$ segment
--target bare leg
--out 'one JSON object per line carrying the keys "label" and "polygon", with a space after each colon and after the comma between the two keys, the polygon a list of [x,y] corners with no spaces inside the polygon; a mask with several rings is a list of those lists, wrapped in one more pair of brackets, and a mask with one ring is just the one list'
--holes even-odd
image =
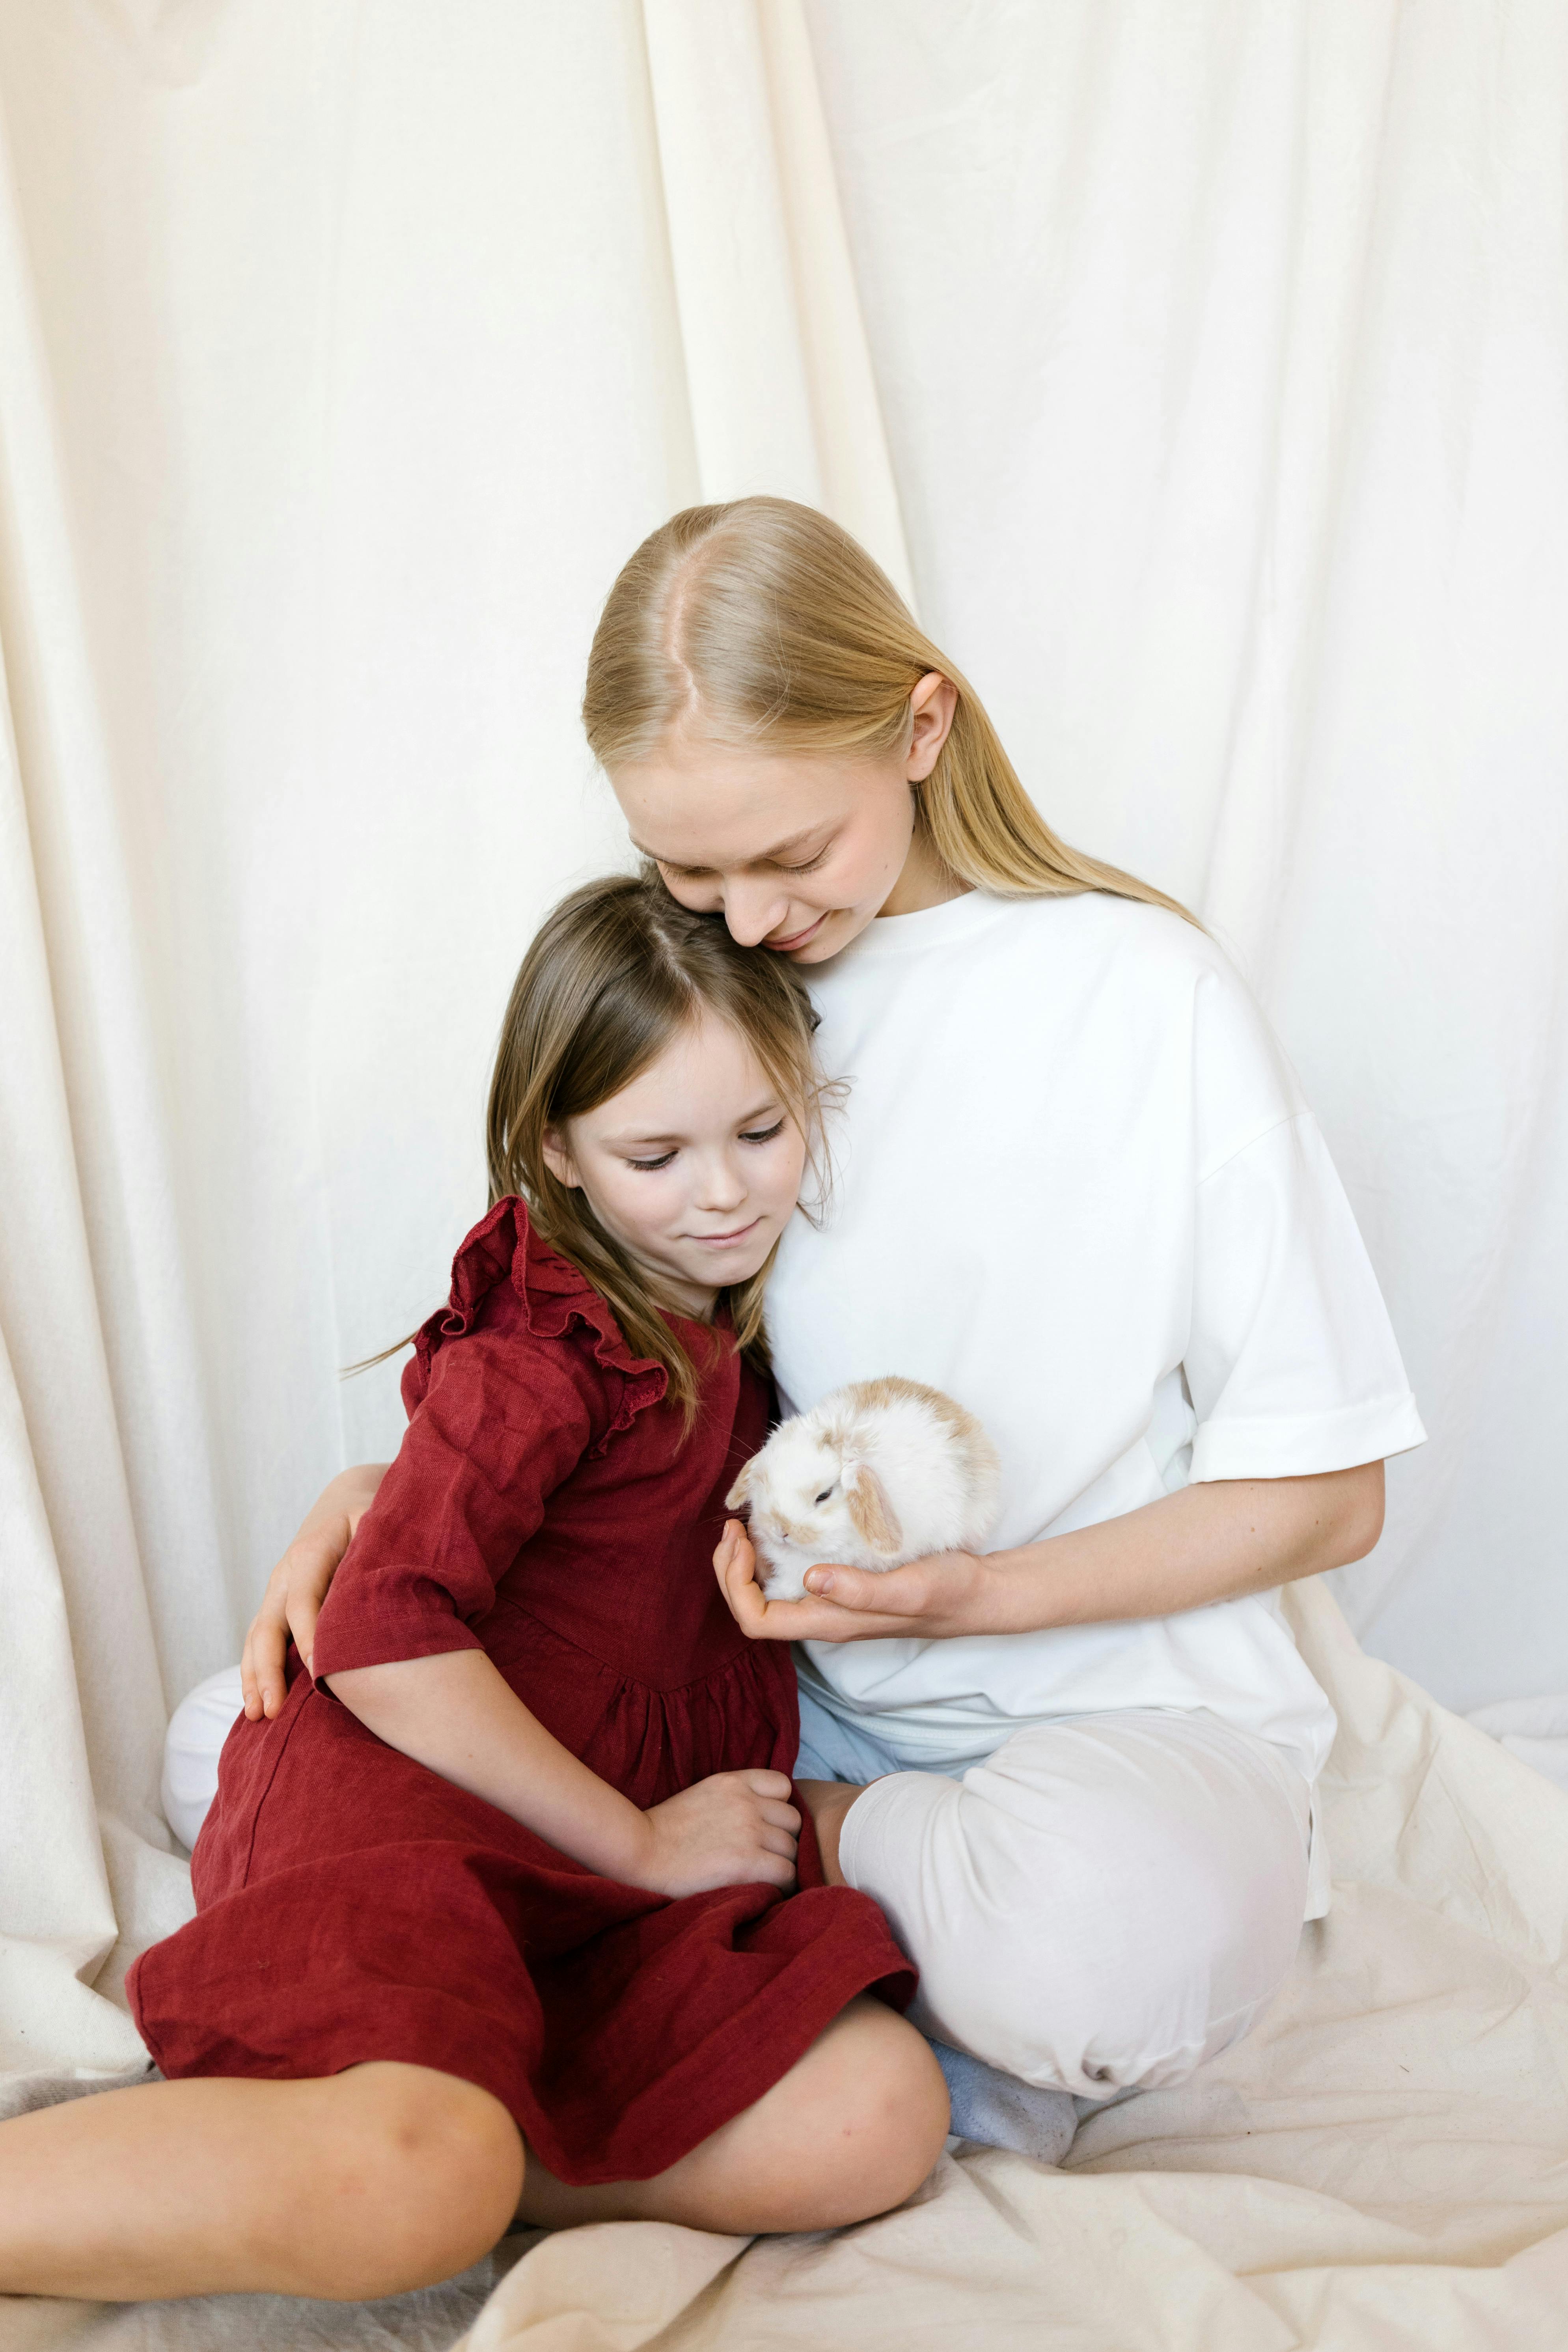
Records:
{"label": "bare leg", "polygon": [[927,2042],[907,2021],[868,1996],[851,2002],[793,2069],[755,2103],[668,2169],[648,2180],[576,2189],[558,2181],[530,2154],[521,2219],[551,2227],[619,2219],[657,2219],[735,2233],[825,2229],[858,2221],[899,2204],[927,2177],[941,2152],[948,2127],[948,2101],[942,2075]]}
{"label": "bare leg", "polygon": [[434,2283],[467,2267],[499,2240],[517,2213],[550,2226],[616,2218],[658,2218],[736,2233],[826,2228],[855,2221],[900,2203],[931,2171],[948,2127],[945,2086],[922,2037],[882,2004],[864,1997],[851,2003],[784,2079],[747,2110],[656,2179],[584,2189],[563,2185],[524,2152],[514,2122],[489,2093],[433,2070],[379,2061],[324,2079],[276,2083],[228,2078],[156,2084],[96,2095],[0,2124],[0,2292],[126,2301],[249,2290],[358,2301]]}
{"label": "bare leg", "polygon": [[379,2061],[327,2078],[274,2083],[232,2078],[165,2082],[98,2094],[0,2123],[0,2291],[132,2301],[216,2292],[263,2291],[348,2300],[368,2299],[444,2280],[475,2261],[504,2234],[516,2210],[523,2175],[523,2147],[512,2118],[490,2094],[441,2072]]}

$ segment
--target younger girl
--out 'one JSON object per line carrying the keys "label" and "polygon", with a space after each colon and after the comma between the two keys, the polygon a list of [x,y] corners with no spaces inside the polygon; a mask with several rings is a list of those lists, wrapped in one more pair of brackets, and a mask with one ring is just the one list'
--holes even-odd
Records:
{"label": "younger girl", "polygon": [[749,1643],[732,1622],[709,1568],[729,1485],[768,1426],[760,1295],[819,1124],[808,1003],[795,979],[647,883],[616,877],[579,890],[550,917],[522,966],[505,1022],[489,1108],[492,1209],[458,1252],[449,1304],[421,1328],[404,1385],[410,1428],[321,1615],[309,1667],[291,1656],[281,1711],[236,1725],[193,1865],[198,1916],[132,1970],[133,2007],[167,2082],[100,2095],[0,2126],[0,2290],[124,2298],[244,2289],[368,2298],[445,2277],[478,2258],[521,2213],[546,2225],[636,2215],[739,2231],[819,2228],[864,2218],[903,2199],[935,2161],[948,2122],[941,2074],[921,2037],[869,1990],[905,2002],[914,1979],[869,1899],[824,1884],[812,1832],[788,1800],[800,1730],[788,1649]]}

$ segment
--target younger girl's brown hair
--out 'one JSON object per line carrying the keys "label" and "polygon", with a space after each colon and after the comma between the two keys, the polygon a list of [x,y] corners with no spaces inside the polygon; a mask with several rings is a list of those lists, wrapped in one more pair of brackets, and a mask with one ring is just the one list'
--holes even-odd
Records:
{"label": "younger girl's brown hair", "polygon": [[[633,1353],[662,1363],[689,1430],[698,1408],[697,1371],[689,1351],[660,1311],[647,1278],[597,1220],[584,1192],[562,1183],[544,1159],[544,1136],[595,1108],[634,1080],[680,1032],[705,1012],[729,1023],[748,1044],[788,1114],[806,1139],[809,1165],[824,1170],[823,1089],[812,1051],[816,1019],[803,985],[784,961],[734,942],[721,918],[692,913],[671,899],[651,866],[642,875],[605,877],[571,893],[548,914],[522,961],[505,1014],[489,1090],[487,1127],[490,1203],[520,1194],[541,1237],[578,1266],[609,1304]],[[763,1295],[773,1253],[754,1276],[723,1292],[737,1346],[766,1364]]]}

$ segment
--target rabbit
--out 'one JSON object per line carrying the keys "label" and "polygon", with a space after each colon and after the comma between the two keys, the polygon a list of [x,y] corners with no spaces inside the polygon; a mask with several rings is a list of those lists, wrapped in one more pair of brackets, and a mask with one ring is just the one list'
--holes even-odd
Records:
{"label": "rabbit", "polygon": [[742,1470],[727,1496],[728,1508],[746,1511],[763,1592],[769,1600],[806,1598],[804,1572],[815,1563],[841,1563],[879,1572],[946,1549],[977,1549],[990,1531],[997,1513],[1000,1465],[995,1448],[976,1419],[945,1394],[923,1384],[894,1377],[848,1384],[825,1397],[813,1410],[783,1423]]}

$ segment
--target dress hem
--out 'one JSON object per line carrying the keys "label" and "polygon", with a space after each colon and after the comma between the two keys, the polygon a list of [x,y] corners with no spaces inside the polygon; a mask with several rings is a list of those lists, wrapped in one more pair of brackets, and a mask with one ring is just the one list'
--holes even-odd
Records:
{"label": "dress hem", "polygon": [[[760,2099],[797,2063],[829,2024],[858,1995],[870,1992],[901,2013],[913,1997],[917,1971],[892,1948],[896,1967],[873,1972],[864,1955],[845,1954],[802,1990],[786,1971],[767,1986],[768,2031],[763,2034],[744,2010],[733,2013],[620,2109],[603,2153],[596,2155],[563,2134],[531,2085],[528,2059],[518,2047],[508,2053],[492,2041],[480,2052],[468,2037],[455,2035],[446,2043],[428,2014],[381,2015],[359,2035],[334,2024],[313,2052],[310,2033],[295,2032],[288,2053],[265,2053],[231,2040],[204,2053],[200,2062],[183,2063],[169,2043],[180,2038],[178,2020],[166,2033],[142,2013],[143,1954],[132,1971],[129,1986],[143,2042],[166,2079],[320,2080],[368,2063],[403,2063],[444,2073],[488,2092],[507,2109],[530,2151],[566,2185],[585,2187],[656,2178]],[[642,2121],[642,2110],[654,2105],[680,2122]],[[624,2145],[647,2131],[634,2157]]]}

